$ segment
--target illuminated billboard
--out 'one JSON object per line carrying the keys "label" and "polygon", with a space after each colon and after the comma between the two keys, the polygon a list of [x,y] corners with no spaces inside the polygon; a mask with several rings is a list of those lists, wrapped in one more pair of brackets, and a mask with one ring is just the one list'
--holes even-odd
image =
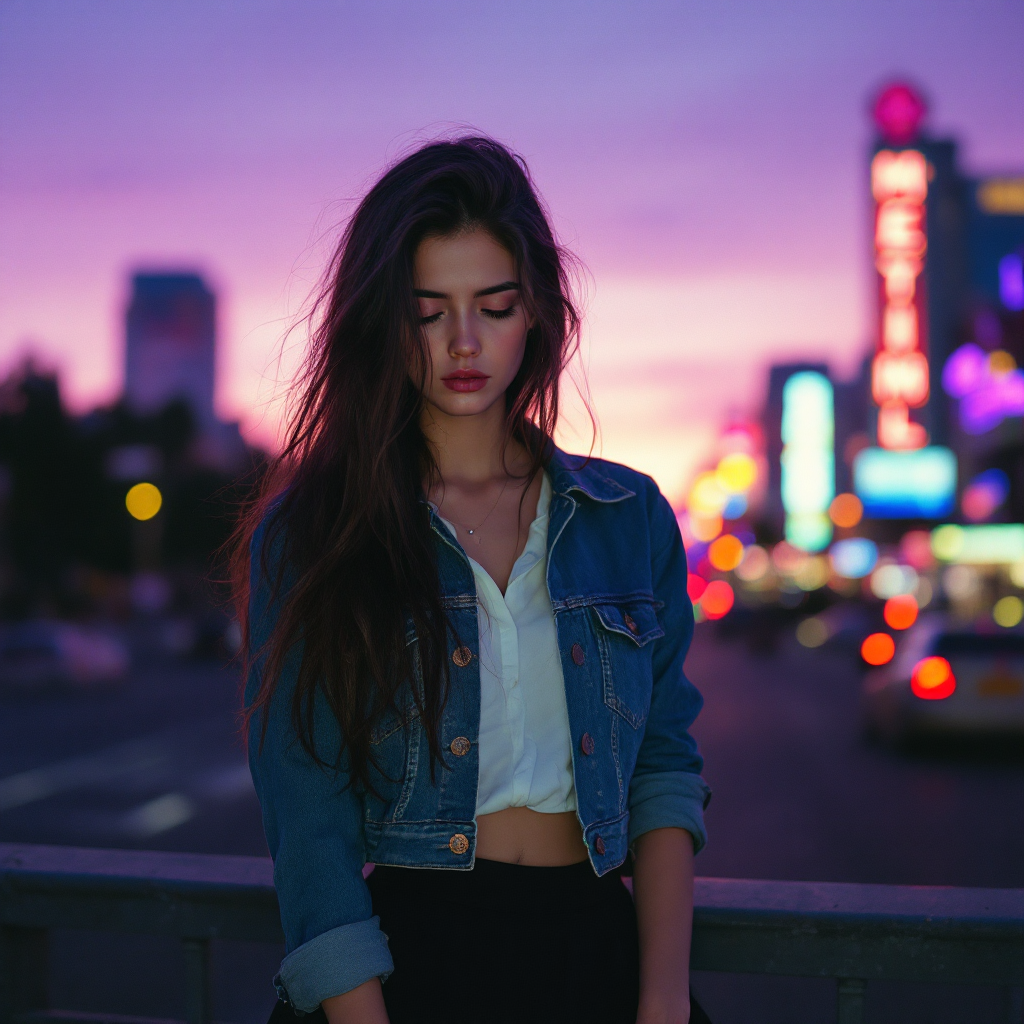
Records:
{"label": "illuminated billboard", "polygon": [[924,154],[916,149],[893,150],[883,149],[876,154],[871,165],[871,187],[876,206],[875,229],[875,263],[880,279],[880,313],[877,351],[872,364],[872,395],[878,407],[878,443],[883,449],[912,450],[924,447],[928,439],[924,426],[910,419],[910,410],[925,406],[929,397],[929,368],[926,353],[926,320],[922,276],[927,245],[925,210],[929,170]]}
{"label": "illuminated billboard", "polygon": [[785,513],[785,537],[791,544],[806,551],[819,551],[827,546],[832,536],[832,523],[827,512],[835,494],[834,449],[834,398],[832,383],[821,373],[806,371],[793,374],[784,384],[781,435],[783,446],[781,457],[781,496]]}
{"label": "illuminated billboard", "polygon": [[894,451],[881,448],[866,448],[857,454],[853,467],[855,491],[863,503],[866,515],[876,518],[939,518],[949,515],[954,508],[957,480],[957,463],[954,454],[946,447],[932,446],[914,451]]}

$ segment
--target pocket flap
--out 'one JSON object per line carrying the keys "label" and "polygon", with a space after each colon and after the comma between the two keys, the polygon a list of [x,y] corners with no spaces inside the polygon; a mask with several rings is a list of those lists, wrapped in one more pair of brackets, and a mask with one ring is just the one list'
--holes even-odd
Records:
{"label": "pocket flap", "polygon": [[657,617],[654,603],[649,600],[638,600],[634,599],[613,603],[596,604],[592,606],[602,626],[609,631],[619,633],[631,640],[639,647],[665,635]]}

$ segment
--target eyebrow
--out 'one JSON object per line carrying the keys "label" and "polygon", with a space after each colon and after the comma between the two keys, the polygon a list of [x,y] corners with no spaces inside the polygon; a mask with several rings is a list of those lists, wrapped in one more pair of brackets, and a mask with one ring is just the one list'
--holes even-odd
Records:
{"label": "eyebrow", "polygon": [[[519,285],[511,281],[507,281],[500,284],[478,291],[474,294],[474,298],[487,296],[507,291],[515,290],[519,291]],[[436,299],[449,299],[452,297],[445,293],[421,289],[414,289],[414,295],[419,298]]]}

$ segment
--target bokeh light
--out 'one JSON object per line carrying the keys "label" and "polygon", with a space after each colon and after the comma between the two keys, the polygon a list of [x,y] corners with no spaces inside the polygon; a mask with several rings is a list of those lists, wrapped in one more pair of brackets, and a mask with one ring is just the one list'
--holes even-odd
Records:
{"label": "bokeh light", "polygon": [[830,575],[829,560],[823,556],[814,556],[806,558],[793,575],[794,581],[802,591],[814,591],[826,585]]}
{"label": "bokeh light", "polygon": [[923,659],[915,665],[911,678],[911,689],[916,696],[923,699],[945,699],[955,691],[956,681],[950,664],[944,657],[932,656]]}
{"label": "bokeh light", "polygon": [[788,542],[782,541],[775,545],[772,551],[772,561],[780,572],[790,574],[795,573],[808,557],[806,553]]}
{"label": "bokeh light", "polygon": [[931,541],[933,554],[939,559],[945,561],[952,561],[963,549],[964,541],[963,528],[954,524],[946,524],[936,528],[932,533]]}
{"label": "bokeh light", "polygon": [[728,494],[719,484],[716,473],[708,471],[698,475],[690,492],[688,506],[691,512],[701,516],[720,516],[725,507],[728,500]]}
{"label": "bokeh light", "polygon": [[886,633],[878,632],[870,635],[864,640],[861,646],[861,656],[866,663],[876,667],[886,664],[891,661],[895,653],[895,644],[892,637]]}
{"label": "bokeh light", "polygon": [[721,533],[723,526],[723,521],[721,515],[705,515],[691,511],[689,515],[689,529],[695,539],[704,542],[711,541]]}
{"label": "bokeh light", "polygon": [[918,603],[914,596],[906,594],[889,598],[886,602],[883,609],[883,617],[887,625],[894,630],[904,630],[910,628],[918,618]]}
{"label": "bokeh light", "polygon": [[143,482],[133,486],[126,495],[125,504],[130,515],[137,520],[144,521],[151,519],[159,512],[162,505],[162,495],[159,489],[151,483]]}
{"label": "bokeh light", "polygon": [[834,498],[829,507],[829,517],[836,526],[842,528],[852,528],[859,524],[863,516],[863,505],[861,501],[854,493],[841,493]]}
{"label": "bokeh light", "polygon": [[707,586],[707,581],[697,574],[689,573],[687,581],[687,591],[688,595],[693,602],[699,601]]}
{"label": "bokeh light", "polygon": [[818,648],[828,640],[830,633],[827,625],[820,617],[812,616],[801,621],[798,625],[796,631],[796,638],[801,645],[808,648]]}
{"label": "bokeh light", "polygon": [[1024,589],[1024,560],[1018,560],[1009,567],[1009,577],[1011,582],[1017,587]]}
{"label": "bokeh light", "polygon": [[741,452],[734,452],[721,459],[715,472],[716,481],[721,489],[729,494],[738,495],[743,494],[751,488],[756,480],[757,468],[754,459],[748,454]]}
{"label": "bokeh light", "polygon": [[745,582],[754,582],[763,578],[766,574],[770,565],[770,558],[766,550],[762,546],[754,544],[745,549],[743,559],[735,571],[737,577]]}
{"label": "bokeh light", "polygon": [[952,600],[966,602],[976,598],[980,592],[981,582],[977,570],[967,565],[954,565],[945,570],[942,579],[943,587],[946,593]]}
{"label": "bokeh light", "polygon": [[732,535],[726,534],[713,541],[708,550],[708,557],[711,564],[715,569],[724,572],[731,571],[739,566],[743,558],[743,546],[740,540]]}
{"label": "bokeh light", "polygon": [[1006,628],[1012,628],[1018,625],[1024,618],[1024,601],[1013,594],[1002,598],[996,602],[992,612],[994,621],[1000,626]]}
{"label": "bokeh light", "polygon": [[899,546],[900,560],[919,571],[932,568],[936,562],[932,550],[930,533],[925,530],[910,530],[902,537]]}
{"label": "bokeh light", "polygon": [[893,564],[886,564],[875,569],[871,576],[870,584],[872,593],[878,598],[884,600],[898,596],[911,594],[915,591],[919,578],[917,572],[912,567]]}
{"label": "bokeh light", "polygon": [[725,580],[715,580],[708,584],[700,600],[701,606],[706,617],[710,620],[715,620],[723,617],[732,609],[734,602],[734,593],[731,586]]}
{"label": "bokeh light", "polygon": [[1009,494],[1010,484],[1006,473],[998,469],[989,469],[979,475],[965,488],[961,498],[961,507],[965,517],[972,522],[980,522],[990,518],[1005,501]]}
{"label": "bokeh light", "polygon": [[874,542],[865,538],[850,538],[835,542],[830,551],[830,557],[833,569],[838,575],[852,579],[859,579],[870,574],[876,565],[878,557],[878,548]]}

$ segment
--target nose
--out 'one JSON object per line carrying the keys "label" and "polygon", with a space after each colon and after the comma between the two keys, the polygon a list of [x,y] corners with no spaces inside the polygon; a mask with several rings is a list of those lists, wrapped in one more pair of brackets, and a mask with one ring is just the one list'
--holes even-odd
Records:
{"label": "nose", "polygon": [[479,354],[481,350],[481,345],[473,329],[471,317],[464,313],[455,319],[456,331],[449,343],[448,350],[450,356],[454,358],[471,358]]}

